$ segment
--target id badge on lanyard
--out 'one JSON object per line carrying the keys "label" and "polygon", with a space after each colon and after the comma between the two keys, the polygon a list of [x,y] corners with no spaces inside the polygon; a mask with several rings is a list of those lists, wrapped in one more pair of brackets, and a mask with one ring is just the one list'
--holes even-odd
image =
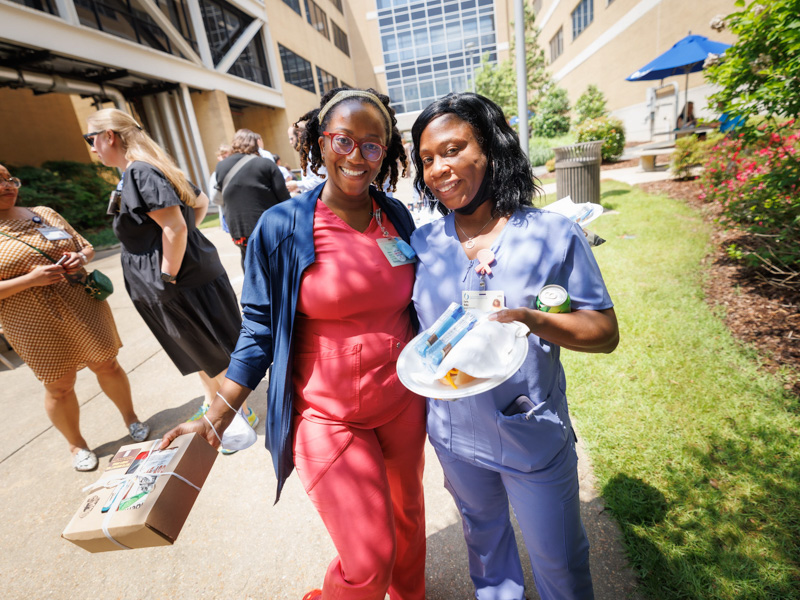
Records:
{"label": "id badge on lanyard", "polygon": [[376,221],[382,232],[383,237],[376,240],[379,247],[393,268],[401,265],[412,264],[416,262],[416,254],[412,247],[405,241],[397,237],[391,235],[382,223],[381,216],[381,209],[377,209],[374,214]]}
{"label": "id badge on lanyard", "polygon": [[476,273],[480,276],[479,290],[466,290],[462,291],[462,304],[465,309],[473,309],[485,313],[497,311],[505,308],[504,292],[501,290],[487,290],[485,278],[492,273],[491,264],[495,263],[495,256],[492,250],[488,249],[483,249],[477,252],[478,265],[475,268]]}

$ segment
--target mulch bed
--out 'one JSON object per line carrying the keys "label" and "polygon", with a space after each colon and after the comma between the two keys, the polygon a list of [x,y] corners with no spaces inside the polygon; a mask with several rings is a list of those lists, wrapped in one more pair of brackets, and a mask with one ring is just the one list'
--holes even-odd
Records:
{"label": "mulch bed", "polygon": [[686,202],[698,210],[715,227],[712,238],[713,250],[705,259],[708,275],[705,287],[707,302],[713,307],[724,308],[725,322],[735,338],[756,348],[763,362],[763,367],[774,374],[781,367],[786,367],[789,373],[784,380],[784,388],[800,400],[800,289],[784,289],[768,284],[738,262],[728,257],[725,248],[734,243],[740,246],[747,246],[747,234],[740,231],[724,229],[715,222],[718,212],[715,207],[698,199],[701,188],[697,179],[685,181],[668,180],[641,184],[641,188],[652,194],[661,194]]}

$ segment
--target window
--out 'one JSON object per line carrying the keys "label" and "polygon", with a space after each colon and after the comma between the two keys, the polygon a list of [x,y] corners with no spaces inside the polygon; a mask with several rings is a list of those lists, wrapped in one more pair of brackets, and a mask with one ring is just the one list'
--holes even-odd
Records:
{"label": "window", "polygon": [[306,12],[308,23],[328,39],[330,39],[328,30],[327,15],[313,0],[305,0]]}
{"label": "window", "polygon": [[252,40],[230,68],[228,72],[233,75],[267,86],[271,86],[271,80],[266,63],[262,36],[258,33]]}
{"label": "window", "polygon": [[312,70],[310,62],[283,46],[278,44],[284,76],[286,82],[295,85],[313,93],[316,93]]}
{"label": "window", "polygon": [[333,32],[333,39],[335,46],[348,56],[350,56],[349,52],[349,48],[348,39],[346,34],[335,22],[331,21],[332,28]]}
{"label": "window", "polygon": [[581,0],[581,1],[572,13],[571,12],[572,20],[573,40],[579,36],[586,27],[592,22],[594,17],[593,10],[593,0]]}
{"label": "window", "polygon": [[563,28],[562,26],[551,40],[549,44],[550,48],[550,63],[553,63],[563,52]]}
{"label": "window", "polygon": [[28,7],[55,15],[59,14],[57,13],[53,4],[50,0],[13,0],[11,1]]}
{"label": "window", "polygon": [[339,12],[343,14],[343,9],[342,0],[331,0],[332,4],[337,8]]}
{"label": "window", "polygon": [[301,11],[300,7],[299,0],[283,0],[283,2],[293,9],[298,15],[301,15]]}
{"label": "window", "polygon": [[[178,56],[182,56],[178,49],[173,46],[164,32],[146,12],[135,7],[130,0],[75,0],[75,7],[81,24],[137,43],[157,50]],[[180,0],[156,0],[156,4],[189,44],[197,51],[194,34],[189,24],[187,9]],[[38,2],[24,3],[35,6]]]}
{"label": "window", "polygon": [[335,88],[338,87],[338,82],[337,78],[319,67],[316,67],[318,79],[320,94],[322,95]]}

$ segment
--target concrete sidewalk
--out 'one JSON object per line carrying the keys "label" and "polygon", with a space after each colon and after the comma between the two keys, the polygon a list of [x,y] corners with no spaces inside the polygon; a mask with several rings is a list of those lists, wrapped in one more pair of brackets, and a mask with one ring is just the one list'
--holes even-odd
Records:
{"label": "concrete sidewalk", "polygon": [[[258,445],[240,453],[218,459],[174,547],[90,554],[59,537],[83,497],[81,488],[93,482],[99,474],[73,472],[66,443],[44,414],[42,386],[14,353],[5,353],[17,367],[12,371],[0,365],[0,408],[6,417],[0,424],[0,495],[5,523],[0,539],[4,598],[137,599],[149,598],[299,600],[306,591],[320,586],[327,566],[335,552],[319,518],[294,475],[287,482],[280,503],[273,505],[276,486],[270,456],[264,448],[265,383],[261,384],[248,401],[260,417]],[[130,376],[136,410],[153,428],[153,439],[194,413],[203,399],[198,376],[181,377],[136,313],[124,289],[117,251],[101,252],[91,266],[103,270],[114,282],[116,290],[109,300],[124,344],[118,359]],[[429,600],[469,599],[473,597],[459,515],[448,493],[435,455],[428,445],[425,475],[428,547],[427,578]],[[620,545],[618,529],[605,512],[596,492],[589,459],[581,447],[582,514],[592,547],[591,560],[597,600],[639,598]],[[86,368],[78,374],[77,391],[80,402],[83,434],[100,458],[101,470],[119,447],[129,441],[122,419]],[[215,243],[238,294],[242,281],[238,250],[219,228],[203,231]],[[537,598],[529,564],[518,531],[530,600]],[[410,199],[410,180],[402,180],[397,196]]]}

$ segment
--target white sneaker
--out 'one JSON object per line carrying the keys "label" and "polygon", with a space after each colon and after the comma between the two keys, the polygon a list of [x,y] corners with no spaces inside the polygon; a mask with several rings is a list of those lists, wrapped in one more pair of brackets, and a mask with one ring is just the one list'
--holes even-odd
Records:
{"label": "white sneaker", "polygon": [[81,472],[91,471],[97,468],[98,464],[98,460],[95,454],[91,451],[87,449],[81,449],[73,455],[72,465],[75,470]]}

